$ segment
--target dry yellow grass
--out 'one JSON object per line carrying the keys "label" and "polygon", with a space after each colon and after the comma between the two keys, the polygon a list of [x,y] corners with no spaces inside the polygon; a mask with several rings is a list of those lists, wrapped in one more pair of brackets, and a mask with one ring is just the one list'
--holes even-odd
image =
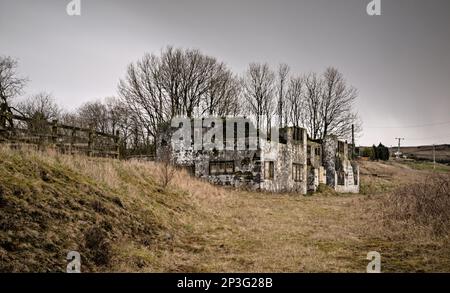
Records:
{"label": "dry yellow grass", "polygon": [[[0,271],[65,271],[65,254],[72,249],[78,250],[84,258],[84,271],[161,272],[364,272],[367,264],[366,256],[369,251],[376,250],[382,254],[382,270],[387,271],[450,271],[448,237],[430,237],[426,229],[414,236],[407,233],[411,227],[403,225],[386,227],[383,222],[382,203],[384,198],[398,186],[422,178],[427,171],[414,169],[397,163],[362,162],[364,195],[337,195],[329,191],[309,196],[249,192],[215,186],[191,177],[184,171],[177,171],[169,187],[165,190],[159,182],[160,166],[154,163],[123,161],[75,156],[67,156],[49,152],[15,151],[3,148],[0,152]],[[110,259],[99,259],[96,247],[88,247],[86,238],[94,227],[110,246]]]}

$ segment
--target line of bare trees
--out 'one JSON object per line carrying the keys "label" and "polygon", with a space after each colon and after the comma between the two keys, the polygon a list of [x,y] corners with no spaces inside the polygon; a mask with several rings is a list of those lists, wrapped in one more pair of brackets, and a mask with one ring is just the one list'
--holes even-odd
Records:
{"label": "line of bare trees", "polygon": [[[310,73],[305,75],[289,76],[289,67],[284,64],[280,65],[277,73],[270,69],[269,65],[252,63],[243,78],[243,99],[246,105],[245,114],[256,115],[256,123],[258,128],[262,128],[260,117],[264,118],[268,130],[275,122],[281,127],[292,125],[306,128],[311,139],[322,139],[331,133],[341,138],[350,138],[353,123],[357,133],[361,128],[360,120],[353,106],[357,97],[357,90],[353,87],[348,85],[341,72],[332,67],[327,68],[323,74]],[[273,114],[278,114],[277,121],[272,121]]]}
{"label": "line of bare trees", "polygon": [[97,130],[104,133],[115,134],[118,130],[124,142],[123,148],[132,153],[142,153],[154,151],[153,146],[159,126],[167,122],[176,115],[183,115],[189,117],[198,117],[206,115],[225,116],[238,116],[243,115],[255,117],[257,128],[277,126],[284,127],[290,125],[305,127],[312,139],[321,139],[330,133],[346,139],[350,136],[352,123],[358,132],[360,128],[358,116],[354,109],[354,103],[357,97],[357,90],[348,84],[341,73],[334,67],[327,68],[323,74],[312,73],[300,75],[291,75],[289,65],[281,64],[276,71],[267,64],[251,63],[245,73],[241,76],[236,75],[223,63],[196,50],[189,50],[167,47],[159,55],[147,54],[141,59],[129,65],[125,75],[118,84],[118,97],[110,97],[100,101],[88,102],[72,112],[65,111],[57,105],[53,96],[45,92],[39,93],[19,102],[15,101],[22,93],[28,80],[17,75],[17,61],[10,57],[0,57],[0,105],[4,113],[14,111],[31,118],[47,120],[57,119],[63,123]]}
{"label": "line of bare trees", "polygon": [[238,100],[240,87],[238,78],[227,68],[225,64],[219,62],[214,58],[203,54],[197,50],[185,50],[169,47],[158,56],[146,54],[141,60],[129,65],[126,76],[119,84],[119,94],[122,100],[132,112],[136,114],[148,135],[154,138],[160,124],[170,120],[173,116],[182,115],[189,117],[204,115],[215,115],[222,116],[238,114],[240,110]]}

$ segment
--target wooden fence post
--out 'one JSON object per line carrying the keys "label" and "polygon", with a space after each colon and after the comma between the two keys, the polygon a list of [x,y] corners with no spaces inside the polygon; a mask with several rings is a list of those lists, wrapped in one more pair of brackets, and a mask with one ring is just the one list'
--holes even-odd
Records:
{"label": "wooden fence post", "polygon": [[52,120],[51,127],[52,125],[52,132],[51,130],[52,139],[52,143],[53,143],[55,148],[57,149],[58,130],[58,120],[54,119],[56,120]]}
{"label": "wooden fence post", "polygon": [[91,129],[89,130],[88,139],[88,156],[92,156],[92,152],[93,140],[93,130]]}
{"label": "wooden fence post", "polygon": [[69,148],[69,152],[72,156],[73,152],[73,148],[75,140],[76,135],[75,137],[76,132],[75,128],[72,128],[71,131],[70,143]]}
{"label": "wooden fence post", "polygon": [[[76,127],[59,123],[56,119],[51,121],[45,120],[45,125],[42,123],[44,131],[30,127],[32,119],[18,115],[14,115],[4,108],[4,105],[0,103],[0,132],[1,142],[8,140],[31,143],[41,147],[41,142],[43,147],[50,147],[63,153],[68,151],[72,154],[78,151],[83,152],[88,156],[108,155],[120,159],[121,155],[122,145],[124,142],[120,136],[120,131],[117,129],[113,135],[97,131],[91,127],[87,128]],[[18,120],[17,134],[12,126],[13,124],[12,119]],[[38,136],[39,140],[33,138],[26,135]],[[86,148],[86,135],[88,136],[87,149]],[[78,141],[82,147],[77,145]]]}
{"label": "wooden fence post", "polygon": [[119,137],[120,133],[119,130],[116,130],[114,139],[116,151],[117,153],[117,159],[120,159],[120,135]]}

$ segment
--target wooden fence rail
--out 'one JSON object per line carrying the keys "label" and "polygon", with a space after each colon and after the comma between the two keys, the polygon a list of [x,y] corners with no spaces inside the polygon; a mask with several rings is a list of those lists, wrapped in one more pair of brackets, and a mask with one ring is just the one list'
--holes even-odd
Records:
{"label": "wooden fence rail", "polygon": [[117,130],[115,135],[99,132],[91,129],[71,126],[58,123],[57,120],[50,121],[33,119],[9,113],[0,112],[0,143],[6,143],[11,145],[28,144],[35,145],[39,147],[52,147],[63,153],[72,154],[84,154],[90,156],[112,157],[119,158],[119,152],[120,144],[119,133]]}

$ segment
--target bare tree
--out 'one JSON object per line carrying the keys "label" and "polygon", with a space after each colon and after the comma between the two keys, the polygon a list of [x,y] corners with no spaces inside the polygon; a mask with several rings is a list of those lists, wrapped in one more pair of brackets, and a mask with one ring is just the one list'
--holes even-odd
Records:
{"label": "bare tree", "polygon": [[169,97],[163,88],[160,64],[161,62],[157,56],[146,54],[143,59],[134,64],[129,65],[126,78],[120,81],[119,86],[119,94],[125,105],[127,106],[139,123],[141,128],[150,136],[154,138],[156,135],[158,125],[167,120],[171,115],[172,110],[168,105]]}
{"label": "bare tree", "polygon": [[239,113],[238,100],[240,92],[240,86],[238,78],[236,77],[221,64],[217,68],[214,73],[214,77],[210,79],[210,83],[204,99],[204,106],[201,107],[201,114],[217,115],[222,116],[232,115],[235,116]]}
{"label": "bare tree", "polygon": [[126,124],[126,118],[128,110],[126,106],[122,101],[115,97],[107,97],[105,100],[106,112],[107,110],[108,128],[109,132],[113,135],[122,128],[123,124]]}
{"label": "bare tree", "polygon": [[227,109],[219,108],[223,105],[228,105],[228,101],[236,92],[236,81],[233,75],[224,64],[219,62],[214,58],[203,54],[197,50],[185,50],[169,47],[162,53],[160,65],[159,78],[163,92],[166,95],[170,105],[170,116],[177,115],[185,115],[188,117],[192,117],[196,115],[226,113]]}
{"label": "bare tree", "polygon": [[40,93],[32,96],[23,101],[18,103],[16,107],[18,112],[25,117],[29,118],[28,123],[28,129],[34,133],[37,133],[43,135],[49,134],[50,130],[48,126],[48,122],[53,120],[57,120],[60,115],[60,108],[56,103],[52,95],[45,92]]}
{"label": "bare tree", "polygon": [[60,119],[61,123],[66,125],[73,126],[81,126],[79,122],[79,118],[75,112],[68,111],[63,109],[61,112],[60,117]]}
{"label": "bare tree", "polygon": [[223,83],[222,87],[219,91],[220,95],[219,96],[218,103],[215,111],[211,114],[215,114],[223,117],[226,116],[237,116],[242,113],[241,102],[242,85],[239,79],[235,76],[229,78],[229,80]]}
{"label": "bare tree", "polygon": [[277,84],[278,90],[278,113],[279,125],[280,127],[287,126],[288,121],[288,117],[285,98],[286,100],[286,85],[288,77],[289,71],[289,66],[286,64],[280,64],[279,66],[277,79],[278,77],[278,86]]}
{"label": "bare tree", "polygon": [[159,162],[159,171],[160,181],[163,188],[166,189],[170,184],[173,179],[177,170],[176,166],[173,164],[170,151],[170,148],[164,147],[160,153]]}
{"label": "bare tree", "polygon": [[108,133],[109,126],[108,123],[108,111],[106,106],[100,101],[94,102],[88,102],[81,106],[77,111],[78,118],[79,120],[79,124],[81,127],[90,128],[99,132]]}
{"label": "bare tree", "polygon": [[51,94],[45,92],[41,92],[28,98],[24,101],[17,104],[17,109],[25,116],[29,118],[42,120],[49,121],[59,119],[61,113],[61,109],[57,104],[54,98]]}
{"label": "bare tree", "polygon": [[215,58],[203,55],[197,50],[187,50],[183,56],[184,65],[182,68],[182,77],[181,81],[182,85],[182,93],[181,114],[185,115],[188,117],[193,117],[195,108],[198,107],[208,91],[211,85],[213,85],[218,66],[224,66],[218,64]]}
{"label": "bare tree", "polygon": [[110,132],[115,135],[118,131],[121,138],[123,151],[124,153],[127,149],[127,146],[132,146],[135,150],[142,146],[144,142],[149,141],[145,138],[147,137],[144,133],[145,131],[141,124],[139,120],[135,115],[123,101],[119,99],[114,97],[110,97],[105,100],[107,110],[108,122]]}
{"label": "bare tree", "polygon": [[357,96],[357,91],[353,86],[348,86],[342,74],[336,68],[330,67],[326,69],[323,75],[323,88],[320,112],[321,121],[320,138],[323,138],[329,134],[333,134],[343,138],[350,138],[352,128],[352,124],[355,125],[355,130],[360,131],[360,125],[357,114],[353,111],[353,105]]}
{"label": "bare tree", "polygon": [[304,86],[304,81],[303,77],[295,77],[290,80],[286,96],[286,109],[287,107],[286,115],[288,118],[288,122],[294,126],[299,127],[303,125],[304,120],[306,113],[305,91]]}
{"label": "bare tree", "polygon": [[323,84],[321,79],[314,73],[310,73],[305,79],[305,96],[306,112],[303,119],[303,124],[306,128],[313,139],[320,139],[321,129],[323,125],[323,121],[321,119],[321,112],[322,96]]}
{"label": "bare tree", "polygon": [[356,133],[361,129],[358,115],[353,108],[354,103],[357,97],[357,93],[356,89],[348,85],[342,75],[337,69],[331,67],[326,69],[323,75],[319,76],[315,73],[311,73],[303,78],[292,79],[289,88],[287,98],[290,109],[290,122],[294,125],[299,126],[301,125],[307,129],[312,139],[324,139],[327,135],[332,134],[342,138],[350,138],[353,123]]}
{"label": "bare tree", "polygon": [[6,123],[8,122],[10,127],[13,127],[12,113],[11,108],[11,103],[14,98],[21,94],[27,82],[27,79],[18,77],[17,70],[18,64],[17,60],[10,57],[4,57],[0,56],[0,114],[3,113],[3,116],[0,115],[0,127],[6,127]]}
{"label": "bare tree", "polygon": [[159,125],[170,120],[174,115],[184,115],[188,117],[207,114],[226,115],[237,113],[234,103],[239,92],[238,81],[223,63],[219,63],[215,58],[203,54],[197,50],[185,50],[168,47],[162,51],[161,56],[147,55],[135,64],[129,64],[126,78],[119,82],[119,91],[121,98],[124,102],[140,121],[145,130],[154,142]]}
{"label": "bare tree", "polygon": [[271,119],[275,109],[274,102],[274,86],[275,74],[270,69],[268,64],[251,63],[245,75],[243,85],[243,95],[246,103],[248,114],[255,116],[256,122],[256,126],[259,136],[259,130],[262,126],[261,121],[261,117],[266,117],[266,123],[268,127],[267,129],[270,130]]}
{"label": "bare tree", "polygon": [[21,94],[24,87],[26,85],[27,79],[18,77],[17,74],[17,70],[18,64],[17,60],[10,57],[0,57],[0,102],[9,105],[12,99]]}

